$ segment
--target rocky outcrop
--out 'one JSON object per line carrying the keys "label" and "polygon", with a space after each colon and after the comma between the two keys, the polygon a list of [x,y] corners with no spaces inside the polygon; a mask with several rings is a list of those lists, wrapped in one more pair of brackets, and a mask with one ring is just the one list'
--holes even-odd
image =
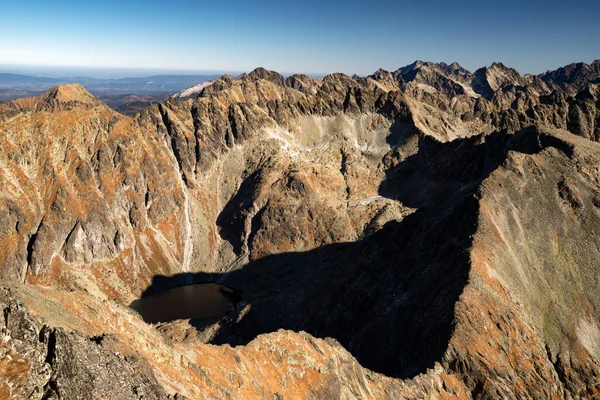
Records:
{"label": "rocky outcrop", "polygon": [[509,86],[524,86],[528,83],[526,79],[522,77],[516,70],[508,67],[501,63],[494,63],[489,67],[484,67],[474,72],[471,84],[474,91],[479,94],[489,99],[500,89]]}
{"label": "rocky outcrop", "polygon": [[[5,288],[0,297],[4,312],[2,363],[10,373],[0,384],[7,397],[82,398],[80,382],[98,375],[89,393],[102,398],[164,398],[171,396],[226,398],[591,398],[599,396],[599,298],[595,290],[599,244],[595,233],[600,225],[599,136],[600,97],[591,66],[526,78],[499,63],[471,74],[457,64],[417,63],[394,72],[380,70],[365,79],[332,73],[320,80],[297,74],[287,78],[262,68],[236,78],[224,75],[187,99],[171,98],[129,119],[109,109],[79,86],[57,87],[36,98],[0,104],[0,243],[0,272]],[[152,327],[126,306],[140,296],[185,283],[216,282],[244,293],[233,312],[217,322],[177,320]]]}
{"label": "rocky outcrop", "polygon": [[111,336],[103,335],[95,337],[86,337],[80,333],[45,325],[40,320],[29,313],[24,305],[13,297],[10,291],[3,289],[0,293],[0,307],[2,311],[0,323],[0,334],[2,338],[0,345],[0,362],[3,372],[0,382],[0,395],[4,398],[52,399],[67,398],[97,398],[114,399],[137,398],[162,399],[171,398],[160,386],[146,360],[133,355],[116,353],[110,346]]}
{"label": "rocky outcrop", "polygon": [[591,84],[596,84],[600,83],[600,60],[596,60],[590,64],[582,63],[575,63],[559,68],[554,71],[549,71],[539,76],[539,79],[543,81],[553,89],[564,90],[573,95]]}

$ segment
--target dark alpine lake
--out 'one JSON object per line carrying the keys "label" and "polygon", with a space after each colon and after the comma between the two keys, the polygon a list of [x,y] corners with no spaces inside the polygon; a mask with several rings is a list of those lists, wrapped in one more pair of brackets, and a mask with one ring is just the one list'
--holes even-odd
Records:
{"label": "dark alpine lake", "polygon": [[220,318],[234,310],[237,304],[241,299],[241,295],[233,290],[215,283],[203,283],[181,286],[167,289],[159,293],[140,298],[132,302],[130,307],[137,311],[147,323],[168,322],[179,319],[198,319],[202,320]]}

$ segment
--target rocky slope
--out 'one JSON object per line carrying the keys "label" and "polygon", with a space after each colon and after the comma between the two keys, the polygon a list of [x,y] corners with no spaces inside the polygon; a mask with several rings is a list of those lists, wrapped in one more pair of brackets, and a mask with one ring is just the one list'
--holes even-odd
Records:
{"label": "rocky slope", "polygon": [[[417,62],[394,72],[380,70],[367,78],[332,74],[318,80],[302,75],[285,77],[261,68],[236,78],[225,76],[199,89],[195,98],[173,98],[147,108],[133,119],[114,112],[78,85],[59,86],[38,97],[0,104],[0,260],[2,321],[0,397],[15,398],[158,398],[589,398],[600,396],[600,299],[596,289],[600,279],[600,143],[599,61],[591,65],[579,64],[537,76],[522,76],[499,62],[472,73],[455,64]],[[235,311],[218,322],[176,320],[151,326],[127,306],[135,299],[176,285],[216,281],[244,294]]]}

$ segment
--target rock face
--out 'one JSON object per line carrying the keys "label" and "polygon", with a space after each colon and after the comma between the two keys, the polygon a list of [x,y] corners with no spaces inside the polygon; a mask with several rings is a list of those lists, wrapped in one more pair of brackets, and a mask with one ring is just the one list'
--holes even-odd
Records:
{"label": "rock face", "polygon": [[[59,86],[38,97],[0,104],[0,273],[2,277],[0,333],[0,398],[345,398],[600,398],[600,238],[600,100],[598,63],[578,64],[537,76],[522,76],[499,62],[472,73],[455,64],[417,62],[394,72],[380,70],[366,78],[332,74],[318,80],[304,75],[284,76],[261,68],[235,78],[226,76],[149,107],[132,119],[114,112],[78,85]],[[127,306],[136,298],[182,284],[215,282],[244,293],[234,311],[215,323],[180,320],[152,326]]]}
{"label": "rock face", "polygon": [[3,373],[0,382],[0,395],[4,398],[101,398],[112,399],[137,398],[164,399],[169,397],[158,383],[147,363],[134,356],[120,354],[110,349],[110,337],[104,335],[93,337],[87,337],[77,332],[68,332],[61,328],[50,328],[28,313],[22,304],[12,298],[10,292],[4,291],[0,294],[3,311],[0,330],[3,339],[0,349],[2,355]]}

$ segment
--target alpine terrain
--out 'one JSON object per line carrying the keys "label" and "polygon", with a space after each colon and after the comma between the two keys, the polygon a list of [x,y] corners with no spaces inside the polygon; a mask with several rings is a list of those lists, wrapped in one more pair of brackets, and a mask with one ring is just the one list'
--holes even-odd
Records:
{"label": "alpine terrain", "polygon": [[600,60],[571,65],[539,75],[523,75],[499,62],[471,73],[457,64],[417,62],[392,72],[381,69],[366,77],[331,74],[318,79],[303,75],[284,76],[262,68],[234,77],[226,75],[178,93],[129,117],[111,109],[78,84],[59,85],[39,95],[0,104],[0,399],[588,399],[600,396]]}

